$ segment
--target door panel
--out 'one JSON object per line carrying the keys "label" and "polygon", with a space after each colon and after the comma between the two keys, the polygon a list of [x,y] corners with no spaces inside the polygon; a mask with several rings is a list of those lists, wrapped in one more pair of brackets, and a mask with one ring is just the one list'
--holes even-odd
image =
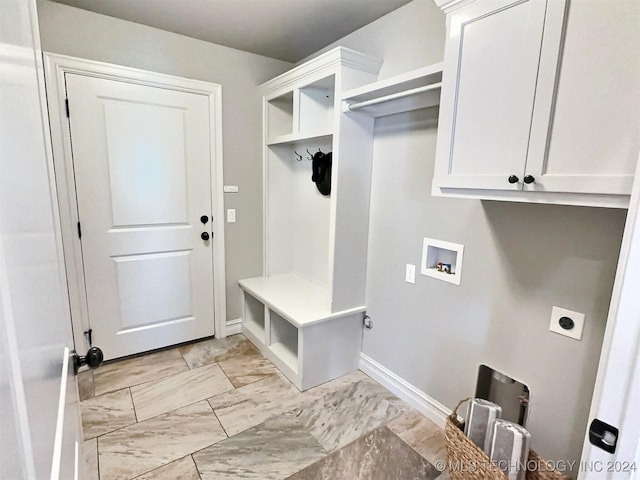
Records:
{"label": "door panel", "polygon": [[49,133],[44,105],[44,91],[35,1],[0,0],[0,157],[0,478],[15,480],[30,479],[73,478],[75,454],[67,449],[59,449],[60,456],[54,459],[54,439],[60,438],[59,445],[73,445],[80,438],[76,383],[72,378],[65,382],[67,428],[61,430],[57,422],[58,400],[61,390],[61,371],[68,351],[73,345],[58,213],[52,163],[48,143]]}
{"label": "door panel", "polygon": [[[180,320],[193,320],[193,312],[191,300],[190,267],[190,251],[178,251],[161,253],[119,257],[114,257],[121,309],[121,324],[123,330],[149,325],[159,322],[174,322]],[[152,283],[147,280],[155,276],[156,280]]]}
{"label": "door panel", "polygon": [[[519,190],[522,186],[534,100],[537,71],[543,32],[546,2],[542,0],[495,0],[484,2],[477,2],[450,15],[450,38],[447,43],[439,126],[438,154],[440,169],[436,171],[437,186],[448,188],[474,188]],[[510,175],[518,175],[520,182],[511,184],[507,181]]]}
{"label": "door panel", "polygon": [[[640,143],[640,63],[638,56],[640,49],[640,2],[621,0],[600,1],[575,0],[569,3],[566,14],[566,29],[562,51],[558,51],[560,42],[546,42],[549,28],[545,24],[545,47],[542,51],[527,173],[536,177],[536,182],[526,186],[524,190],[605,194],[630,194]],[[549,2],[549,9],[559,10],[564,15],[564,2]],[[562,24],[554,29],[561,33]],[[542,106],[542,111],[538,112],[538,105]]]}
{"label": "door panel", "polygon": [[162,105],[129,104],[111,101],[104,101],[105,135],[107,144],[113,227],[118,227],[155,224],[188,224],[185,145],[184,140],[184,110]]}
{"label": "door panel", "polygon": [[209,118],[208,97],[200,95],[67,73],[66,84],[70,110],[70,124],[79,216],[82,227],[82,247],[89,317],[94,339],[102,348],[107,360],[211,335],[214,331],[213,269],[211,242],[202,240],[200,236],[203,231],[211,232],[211,221],[204,225],[199,221],[202,214],[211,217]]}

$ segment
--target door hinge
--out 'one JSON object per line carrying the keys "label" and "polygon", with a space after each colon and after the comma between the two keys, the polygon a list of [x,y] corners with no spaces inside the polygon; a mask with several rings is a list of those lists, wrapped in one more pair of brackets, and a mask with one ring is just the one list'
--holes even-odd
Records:
{"label": "door hinge", "polygon": [[77,225],[78,238],[79,236],[80,240],[82,235],[81,228],[81,224],[78,220]]}
{"label": "door hinge", "polygon": [[84,331],[84,334],[90,347],[92,346],[92,330],[90,327],[88,330]]}
{"label": "door hinge", "polygon": [[70,113],[69,102],[68,98],[65,98],[65,103],[66,117],[69,118],[70,118]]}

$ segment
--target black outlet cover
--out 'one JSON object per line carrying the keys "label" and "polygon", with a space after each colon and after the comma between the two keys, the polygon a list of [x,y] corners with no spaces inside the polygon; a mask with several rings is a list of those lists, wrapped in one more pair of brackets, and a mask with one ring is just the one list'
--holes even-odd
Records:
{"label": "black outlet cover", "polygon": [[575,322],[569,317],[564,316],[559,319],[559,324],[562,328],[566,330],[570,330],[574,328],[575,324]]}

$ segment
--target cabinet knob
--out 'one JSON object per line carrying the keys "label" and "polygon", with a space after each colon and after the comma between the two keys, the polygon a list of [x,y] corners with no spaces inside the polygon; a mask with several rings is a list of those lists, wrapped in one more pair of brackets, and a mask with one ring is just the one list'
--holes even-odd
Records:
{"label": "cabinet knob", "polygon": [[511,184],[513,184],[518,183],[519,179],[516,175],[510,175],[508,178],[508,182]]}
{"label": "cabinet knob", "polygon": [[531,175],[526,175],[523,180],[525,184],[530,184],[535,182],[535,177],[534,177]]}

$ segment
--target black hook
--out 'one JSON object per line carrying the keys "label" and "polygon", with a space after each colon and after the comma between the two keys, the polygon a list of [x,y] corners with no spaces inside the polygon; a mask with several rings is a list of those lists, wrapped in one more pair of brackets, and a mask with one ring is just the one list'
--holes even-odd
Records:
{"label": "black hook", "polygon": [[301,161],[303,157],[301,156],[303,155],[298,154],[297,151],[294,150],[294,154],[299,158],[296,158],[297,161]]}
{"label": "black hook", "polygon": [[312,160],[313,158],[313,154],[308,150],[310,149],[306,149],[307,153],[309,156],[308,160]]}

